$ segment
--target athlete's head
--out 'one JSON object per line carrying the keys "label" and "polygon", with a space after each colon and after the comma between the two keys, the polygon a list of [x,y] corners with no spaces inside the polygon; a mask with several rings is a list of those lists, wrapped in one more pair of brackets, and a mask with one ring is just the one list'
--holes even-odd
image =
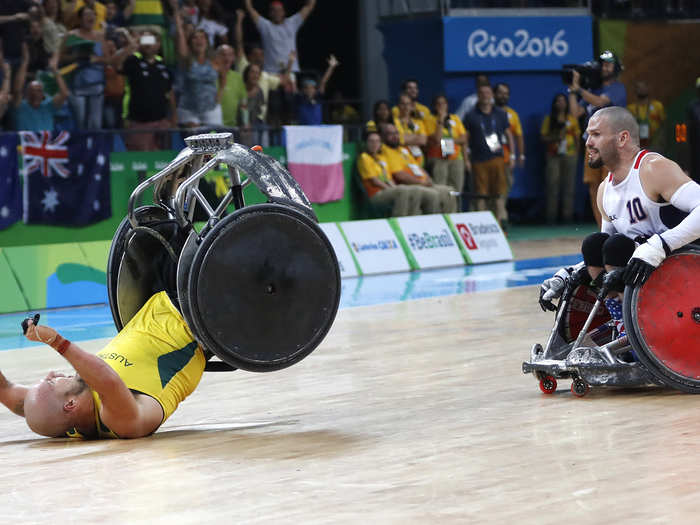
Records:
{"label": "athlete's head", "polygon": [[77,421],[84,411],[91,408],[91,396],[86,384],[78,375],[68,376],[51,371],[40,383],[30,388],[24,400],[24,413],[26,421],[30,429],[38,434],[50,437],[56,437],[65,436],[66,432],[75,427]]}
{"label": "athlete's head", "polygon": [[632,114],[625,108],[615,106],[600,109],[590,118],[587,129],[588,138],[585,143],[588,150],[588,163],[591,168],[599,168],[605,165],[609,167],[614,166],[618,163],[622,152],[627,150],[636,151],[639,147],[639,128],[636,120]]}
{"label": "athlete's head", "polygon": [[284,5],[281,1],[277,0],[273,0],[269,5],[269,16],[271,21],[275,24],[281,24],[285,19],[285,9]]}

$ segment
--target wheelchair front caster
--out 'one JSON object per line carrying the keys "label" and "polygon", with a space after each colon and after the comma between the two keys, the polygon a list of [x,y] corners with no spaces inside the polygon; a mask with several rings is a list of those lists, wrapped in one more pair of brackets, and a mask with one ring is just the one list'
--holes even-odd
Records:
{"label": "wheelchair front caster", "polygon": [[584,397],[590,390],[590,386],[583,380],[579,378],[574,379],[571,385],[571,390],[572,394],[578,397]]}
{"label": "wheelchair front caster", "polygon": [[552,394],[556,391],[557,387],[557,382],[555,378],[549,375],[546,375],[540,379],[539,383],[539,387],[542,392],[546,394]]}

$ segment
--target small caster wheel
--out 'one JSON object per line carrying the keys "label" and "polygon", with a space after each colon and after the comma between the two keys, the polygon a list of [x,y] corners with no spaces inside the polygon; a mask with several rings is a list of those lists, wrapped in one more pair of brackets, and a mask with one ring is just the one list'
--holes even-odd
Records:
{"label": "small caster wheel", "polygon": [[557,386],[557,382],[555,378],[549,375],[546,375],[540,379],[539,383],[539,387],[542,392],[546,394],[553,394],[556,390]]}
{"label": "small caster wheel", "polygon": [[578,379],[574,379],[571,385],[571,390],[572,394],[578,397],[584,397],[590,390],[590,386],[586,382],[579,378]]}

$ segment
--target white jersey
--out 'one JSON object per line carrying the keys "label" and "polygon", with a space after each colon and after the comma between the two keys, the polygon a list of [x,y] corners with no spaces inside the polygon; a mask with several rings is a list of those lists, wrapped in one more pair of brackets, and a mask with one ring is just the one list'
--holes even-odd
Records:
{"label": "white jersey", "polygon": [[675,226],[684,218],[685,214],[670,204],[665,202],[661,203],[652,201],[643,190],[639,174],[642,161],[646,156],[659,155],[642,149],[637,155],[633,164],[627,176],[621,183],[615,184],[611,173],[606,179],[603,191],[603,209],[617,232],[633,239],[639,236],[648,237],[654,234],[660,234]]}

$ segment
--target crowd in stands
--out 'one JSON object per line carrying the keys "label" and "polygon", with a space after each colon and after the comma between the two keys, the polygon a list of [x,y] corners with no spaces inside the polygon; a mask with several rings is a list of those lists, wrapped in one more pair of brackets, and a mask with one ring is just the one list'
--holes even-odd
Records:
{"label": "crowd in stands", "polygon": [[234,127],[240,129],[242,141],[259,141],[262,129],[288,124],[313,124],[359,120],[359,114],[344,104],[326,105],[328,83],[341,61],[330,54],[324,74],[300,71],[296,44],[297,32],[314,9],[316,0],[307,0],[299,12],[287,14],[282,1],[256,2],[269,9],[263,16],[252,0],[236,2],[237,9],[216,0],[3,0],[0,5],[0,130],[129,129],[124,136],[129,149],[158,149],[165,134],[152,134],[153,129]]}
{"label": "crowd in stands", "polygon": [[[365,126],[365,149],[358,159],[358,171],[369,201],[380,211],[395,216],[452,211],[456,207],[478,210],[490,209],[505,230],[509,226],[506,201],[514,182],[514,170],[525,165],[525,144],[521,122],[517,111],[509,106],[510,87],[502,82],[492,86],[486,74],[475,74],[475,91],[464,97],[455,113],[450,113],[445,95],[434,96],[430,108],[420,103],[418,82],[415,78],[404,81],[394,107],[387,100],[378,100],[373,107],[373,117]],[[666,117],[663,104],[651,96],[647,82],[640,80],[634,84],[634,92],[629,101],[626,88],[618,79],[623,67],[613,52],[605,51],[598,58],[601,68],[600,86],[582,89],[578,71],[573,71],[571,83],[552,98],[550,112],[542,117],[539,139],[545,154],[544,185],[544,218],[548,224],[573,223],[577,171],[582,159],[587,121],[598,108],[612,105],[626,107],[638,120],[641,146],[663,150],[663,134],[659,132]],[[607,171],[603,168],[592,169],[583,159],[584,183],[589,186],[592,212],[598,222],[595,192]],[[687,118],[693,137],[700,136],[695,130],[700,129],[699,104],[691,105]],[[450,199],[458,194],[465,198]]]}

